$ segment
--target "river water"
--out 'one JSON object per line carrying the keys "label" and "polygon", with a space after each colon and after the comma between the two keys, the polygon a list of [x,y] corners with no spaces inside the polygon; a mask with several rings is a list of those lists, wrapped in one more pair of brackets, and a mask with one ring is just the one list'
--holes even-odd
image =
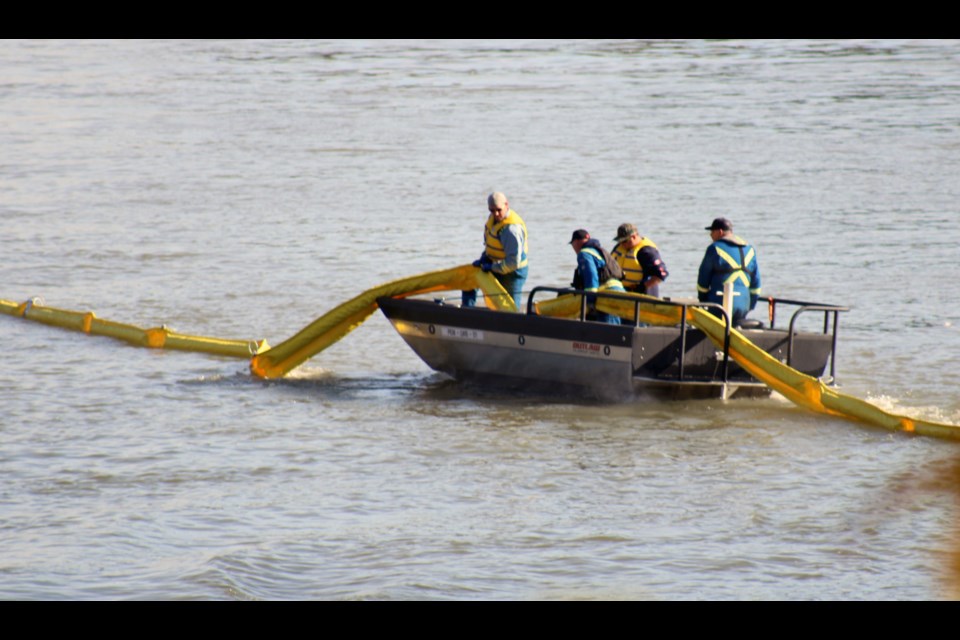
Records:
{"label": "river water", "polygon": [[[38,295],[49,305],[147,327],[166,324],[183,333],[280,342],[340,302],[388,280],[463,264],[479,256],[487,192],[503,190],[530,227],[530,284],[566,285],[576,262],[567,242],[573,229],[585,226],[609,247],[618,223],[634,222],[659,245],[671,273],[661,294],[692,297],[710,220],[723,214],[758,249],[765,294],[850,305],[841,322],[837,377],[843,391],[895,411],[960,425],[960,253],[960,42],[954,41],[0,41],[0,298],[21,301]],[[373,599],[937,600],[958,597],[948,569],[957,546],[956,443],[896,434],[806,412],[781,399],[605,403],[489,390],[452,382],[421,363],[380,314],[282,381],[254,380],[242,361],[201,354],[153,351],[0,315],[5,361],[0,381],[0,599]]]}

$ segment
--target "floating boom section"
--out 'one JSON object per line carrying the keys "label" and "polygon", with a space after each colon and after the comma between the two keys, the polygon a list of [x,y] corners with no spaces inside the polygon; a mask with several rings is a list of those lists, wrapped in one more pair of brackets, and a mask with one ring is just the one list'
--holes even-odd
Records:
{"label": "floating boom section", "polygon": [[[923,420],[889,413],[868,402],[839,392],[817,379],[799,372],[784,364],[756,346],[735,329],[731,329],[729,353],[745,370],[772,389],[780,393],[796,404],[814,411],[855,420],[890,430],[936,437],[960,439],[960,426]],[[707,334],[713,342],[721,348],[724,342],[724,323],[713,315],[699,308],[689,308],[688,320]]]}
{"label": "floating boom section", "polygon": [[[754,377],[799,406],[818,412],[862,422],[890,430],[943,438],[960,439],[960,426],[923,420],[889,413],[866,401],[841,393],[825,384],[820,380],[804,374],[786,365],[755,345],[735,329],[730,329],[729,356]],[[724,349],[725,325],[721,319],[700,308],[688,307],[686,321],[704,332],[719,349]],[[535,310],[538,314],[559,317],[578,317],[580,312],[581,296],[577,294],[564,294],[556,298],[534,303]],[[640,303],[639,308],[640,321],[652,325],[677,325],[681,320],[682,307]],[[635,302],[625,299],[599,298],[595,304],[599,310],[633,321]],[[642,299],[654,299],[640,294],[626,293],[621,295]]]}
{"label": "floating boom section", "polygon": [[124,341],[135,346],[201,352],[237,358],[248,358],[269,347],[265,341],[231,340],[177,333],[164,326],[148,329],[97,318],[93,312],[73,311],[44,306],[36,298],[20,304],[0,299],[0,312],[10,315],[25,318],[48,325],[82,332],[90,335],[105,336]]}
{"label": "floating boom section", "polygon": [[403,297],[437,291],[482,289],[487,306],[498,311],[516,311],[516,306],[511,297],[493,275],[471,265],[464,265],[451,269],[431,272],[386,283],[365,292],[331,310],[287,340],[253,358],[250,365],[251,372],[261,378],[279,378],[340,339],[357,327],[377,309],[376,299],[380,297]]}
{"label": "floating boom section", "polygon": [[401,297],[435,291],[482,289],[487,307],[502,311],[517,311],[511,297],[493,275],[471,265],[465,265],[455,268],[427,273],[387,283],[370,290],[335,308],[275,348],[270,348],[266,341],[235,340],[180,334],[164,326],[148,329],[98,318],[93,312],[71,311],[46,306],[37,298],[20,303],[0,299],[0,313],[32,320],[43,324],[121,340],[135,346],[201,352],[239,358],[252,358],[250,366],[252,373],[263,378],[281,377],[303,362],[337,341],[358,326],[377,309],[375,298],[382,296]]}

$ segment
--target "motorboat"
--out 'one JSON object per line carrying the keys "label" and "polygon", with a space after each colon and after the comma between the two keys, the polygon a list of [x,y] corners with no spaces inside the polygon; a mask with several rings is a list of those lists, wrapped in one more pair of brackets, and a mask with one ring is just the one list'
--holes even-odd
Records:
{"label": "motorboat", "polygon": [[[511,313],[478,307],[464,307],[450,300],[385,297],[377,298],[379,308],[407,344],[432,369],[461,380],[472,380],[487,384],[554,393],[585,393],[596,398],[611,399],[643,394],[674,398],[736,397],[770,394],[770,387],[754,378],[729,356],[730,333],[733,328],[772,357],[798,371],[829,384],[835,383],[835,360],[839,313],[849,310],[844,306],[767,297],[768,326],[750,319],[735,327],[723,306],[690,299],[646,298],[644,304],[674,308],[679,322],[668,327],[641,323],[641,313],[634,313],[632,323],[612,324],[588,320],[587,292],[567,288],[537,287],[529,293],[525,313]],[[536,296],[578,294],[582,304],[578,317],[551,317],[537,313]],[[688,307],[706,308],[724,321],[724,344],[721,349],[705,332],[685,321]],[[824,325],[816,330],[798,330],[800,316],[810,313],[822,313]],[[793,311],[785,327],[775,327],[776,315],[784,307]],[[589,292],[598,298],[628,298],[620,293]],[[634,296],[629,302],[640,304]]]}

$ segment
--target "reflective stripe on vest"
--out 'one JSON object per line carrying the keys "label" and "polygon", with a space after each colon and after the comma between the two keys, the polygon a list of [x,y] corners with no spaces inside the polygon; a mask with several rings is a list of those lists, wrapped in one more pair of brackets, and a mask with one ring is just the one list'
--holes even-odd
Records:
{"label": "reflective stripe on vest", "polygon": [[724,284],[733,283],[739,280],[745,287],[749,287],[751,283],[749,278],[745,272],[745,268],[750,264],[754,257],[755,253],[752,246],[744,257],[742,265],[731,255],[719,247],[715,247],[717,255],[731,267],[731,273],[723,282]]}
{"label": "reflective stripe on vest", "polygon": [[[598,259],[606,267],[606,262],[602,254],[602,253],[591,247],[582,247],[581,251]],[[614,278],[610,278],[600,285],[600,289],[620,287],[622,288],[620,281]],[[583,290],[587,291],[596,291],[598,288],[591,288]],[[598,278],[599,280],[600,272],[603,267],[598,270]]]}

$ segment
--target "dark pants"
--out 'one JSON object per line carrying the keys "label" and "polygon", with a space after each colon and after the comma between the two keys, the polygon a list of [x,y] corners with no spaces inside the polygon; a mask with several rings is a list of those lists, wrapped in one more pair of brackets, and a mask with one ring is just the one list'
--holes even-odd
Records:
{"label": "dark pants", "polygon": [[645,288],[641,283],[635,287],[627,289],[629,291],[635,293],[643,294],[655,297],[660,297],[659,290],[659,284],[649,288],[650,289]]}

